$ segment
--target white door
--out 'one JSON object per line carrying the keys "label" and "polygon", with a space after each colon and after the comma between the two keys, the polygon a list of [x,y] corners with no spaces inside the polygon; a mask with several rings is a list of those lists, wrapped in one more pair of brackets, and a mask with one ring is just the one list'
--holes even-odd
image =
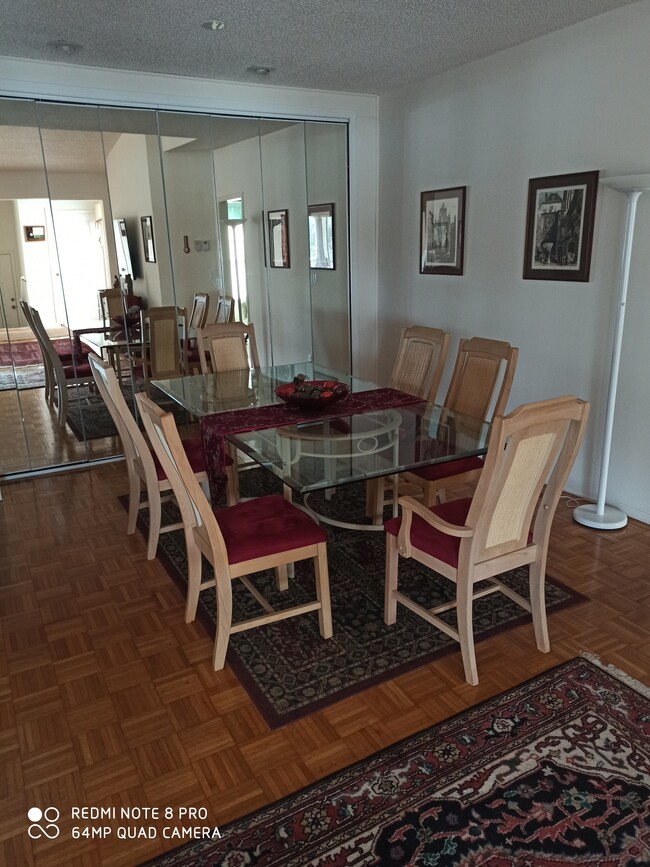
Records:
{"label": "white door", "polygon": [[24,325],[18,304],[19,294],[17,290],[18,286],[13,265],[13,257],[11,253],[0,253],[0,289],[2,292],[2,307],[0,314],[3,330],[5,326],[9,328],[16,327]]}
{"label": "white door", "polygon": [[64,323],[66,313],[69,326],[73,328],[91,324],[99,319],[98,292],[110,285],[106,268],[105,241],[103,234],[103,222],[96,218],[96,201],[83,202],[53,201],[52,205],[60,276],[63,289],[63,298],[57,300],[57,315]]}

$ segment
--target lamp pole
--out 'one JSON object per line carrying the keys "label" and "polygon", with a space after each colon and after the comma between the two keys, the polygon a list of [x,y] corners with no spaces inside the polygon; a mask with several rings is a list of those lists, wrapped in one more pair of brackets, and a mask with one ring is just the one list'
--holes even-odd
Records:
{"label": "lamp pole", "polygon": [[594,529],[618,529],[627,525],[627,515],[614,506],[606,505],[606,497],[616,399],[627,297],[632,246],[637,204],[642,193],[650,189],[650,174],[641,174],[600,179],[602,184],[625,194],[627,198],[627,208],[625,234],[620,271],[620,292],[612,356],[602,452],[597,503],[578,506],[573,512],[574,519],[579,523]]}

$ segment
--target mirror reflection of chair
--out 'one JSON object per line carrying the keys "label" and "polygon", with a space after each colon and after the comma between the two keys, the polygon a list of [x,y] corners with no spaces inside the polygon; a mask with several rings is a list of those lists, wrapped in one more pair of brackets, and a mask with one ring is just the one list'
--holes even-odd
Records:
{"label": "mirror reflection of chair", "polygon": [[257,370],[260,366],[255,336],[255,330],[252,323],[230,323],[224,324],[214,323],[199,330],[197,334],[197,339],[203,374],[210,373],[207,361],[209,356],[212,371],[216,373],[252,368]]}
{"label": "mirror reflection of chair", "polygon": [[40,347],[43,356],[46,373],[46,398],[51,405],[56,394],[58,424],[62,429],[66,426],[69,400],[68,389],[74,386],[93,384],[92,372],[87,361],[76,362],[73,356],[70,364],[63,364],[42,322],[39,312],[34,308],[30,306],[30,323]]}
{"label": "mirror reflection of chair", "polygon": [[126,315],[126,301],[125,296],[120,288],[113,287],[98,291],[99,301],[103,324],[106,327],[110,326],[115,320],[125,319]]}
{"label": "mirror reflection of chair", "polygon": [[[161,493],[171,491],[171,485],[156,456],[152,452],[132,413],[120,388],[115,372],[110,364],[91,353],[88,360],[98,389],[108,409],[119,434],[125,456],[129,485],[129,501],[127,535],[135,533],[138,510],[145,507],[149,509],[149,527],[147,553],[148,560],[155,558],[160,533],[182,528],[182,523],[161,526]],[[197,437],[180,441],[197,481],[207,483],[202,438]],[[228,502],[236,502],[237,497],[232,484],[232,477],[227,466],[226,473],[228,478],[227,493]],[[145,484],[148,500],[140,502],[141,484]]]}
{"label": "mirror reflection of chair", "polygon": [[219,324],[228,323],[232,321],[234,313],[234,300],[232,296],[225,295],[221,295],[218,297],[216,313],[214,322]]}
{"label": "mirror reflection of chair", "polygon": [[[518,349],[506,342],[474,337],[461,340],[447,395],[443,404],[446,408],[482,421],[488,420],[488,416],[502,415],[505,410],[512,384],[518,356]],[[444,498],[449,487],[476,481],[479,477],[484,464],[482,457],[471,457],[427,466],[404,474],[406,480],[422,488],[425,506],[430,506]]]}
{"label": "mirror reflection of chair", "polygon": [[[550,650],[546,616],[544,589],[546,560],[551,525],[559,499],[582,440],[590,405],[574,397],[563,397],[521,406],[505,417],[495,416],[485,465],[473,497],[451,501],[428,508],[412,497],[400,498],[401,516],[386,522],[385,622],[390,625],[396,621],[398,602],[410,609],[459,643],[467,682],[476,686],[478,678],[474,645],[472,611],[474,599],[499,591],[532,614],[536,645],[541,652]],[[398,590],[399,557],[414,559],[453,582],[456,587],[455,602],[428,609]],[[520,565],[529,567],[530,601],[519,595],[497,576]],[[455,607],[457,627],[440,618],[439,614]]]}
{"label": "mirror reflection of chair", "polygon": [[134,360],[133,375],[145,381],[146,388],[150,379],[168,379],[182,376],[187,369],[186,348],[187,322],[187,312],[185,307],[163,306],[142,310],[140,314],[142,349],[140,358]]}
{"label": "mirror reflection of chair", "polygon": [[[194,619],[200,590],[215,585],[217,598],[216,629],[213,662],[215,670],[223,669],[230,635],[239,632],[312,611],[318,611],[320,634],[325,639],[332,636],[326,540],[326,532],[305,513],[279,495],[265,496],[213,511],[193,474],[181,445],[173,416],[163,412],[142,393],[137,398],[147,433],[173,487],[183,518],[188,558],[188,594],[186,610],[186,623]],[[288,587],[287,566],[304,559],[313,559],[316,582],[316,600],[276,611],[246,576],[266,569],[275,569],[279,589]],[[264,610],[261,616],[232,624],[232,580],[238,577]],[[202,554],[213,565],[215,579],[202,580]]]}
{"label": "mirror reflection of chair", "polygon": [[206,325],[209,311],[209,303],[210,299],[208,294],[204,292],[195,292],[191,311],[188,322],[188,331],[186,352],[187,356],[188,373],[192,372],[197,368],[201,369],[196,336],[198,329],[202,328]]}

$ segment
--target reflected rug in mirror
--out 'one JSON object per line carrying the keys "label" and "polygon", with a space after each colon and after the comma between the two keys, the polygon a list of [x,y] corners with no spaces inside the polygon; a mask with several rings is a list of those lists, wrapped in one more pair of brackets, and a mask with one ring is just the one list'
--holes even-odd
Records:
{"label": "reflected rug in mirror", "polygon": [[[383,617],[385,539],[383,533],[354,531],[329,527],[328,554],[334,635],[330,640],[321,639],[316,612],[295,617],[233,635],[229,643],[227,662],[231,667],[272,729],[451,652],[460,653],[456,642],[401,605],[395,625],[386,626]],[[530,616],[503,594],[493,594],[477,600],[473,609],[476,640],[525,622],[533,634]],[[296,564],[296,574],[287,591],[278,592],[273,571],[257,573],[250,579],[275,608],[280,609],[310,601],[314,596],[314,576],[311,561]],[[453,599],[453,584],[411,560],[400,565],[400,581],[407,593],[429,608]],[[171,577],[185,594],[187,566],[183,531],[162,533],[157,554]],[[347,519],[365,513],[365,484],[353,484],[340,487],[332,500],[319,502],[319,508],[335,509]],[[241,497],[254,497],[278,492],[279,480],[266,470],[255,469],[240,473]],[[259,605],[238,580],[233,582],[233,623],[260,614]],[[550,578],[546,590],[548,614],[585,598]],[[206,588],[200,595],[198,616],[210,637],[214,637],[215,588]],[[527,598],[527,569],[510,571],[504,580]],[[164,523],[181,520],[174,504],[163,503]],[[141,510],[140,527],[146,535],[147,509]],[[204,579],[212,576],[211,566],[203,559]],[[453,611],[443,615],[453,621]],[[309,503],[318,502],[314,494]]]}
{"label": "reflected rug in mirror", "polygon": [[147,867],[180,867],[272,864],[276,867],[303,867],[308,864],[332,867],[406,865],[502,865],[508,867],[575,865],[617,867],[650,863],[650,690],[615,669],[603,670],[596,662],[581,658],[570,661],[463,713],[412,736],[286,798],[226,826],[218,827],[218,816],[210,817],[221,835],[215,839],[195,841],[147,862]]}

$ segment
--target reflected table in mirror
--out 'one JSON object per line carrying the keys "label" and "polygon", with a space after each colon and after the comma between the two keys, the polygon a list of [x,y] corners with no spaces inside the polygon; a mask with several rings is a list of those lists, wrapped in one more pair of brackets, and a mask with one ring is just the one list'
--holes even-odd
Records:
{"label": "reflected table in mirror", "polygon": [[[317,419],[298,424],[228,435],[231,444],[281,479],[288,497],[295,493],[303,495],[306,507],[310,509],[309,494],[318,491],[326,491],[328,495],[338,486],[380,477],[391,477],[393,486],[393,514],[397,515],[398,485],[399,473],[455,459],[481,455],[486,452],[490,426],[486,422],[446,410],[438,405],[420,402],[398,408],[339,416],[333,419]],[[312,510],[317,518],[333,525],[348,528],[383,531],[383,525],[350,523]]]}

